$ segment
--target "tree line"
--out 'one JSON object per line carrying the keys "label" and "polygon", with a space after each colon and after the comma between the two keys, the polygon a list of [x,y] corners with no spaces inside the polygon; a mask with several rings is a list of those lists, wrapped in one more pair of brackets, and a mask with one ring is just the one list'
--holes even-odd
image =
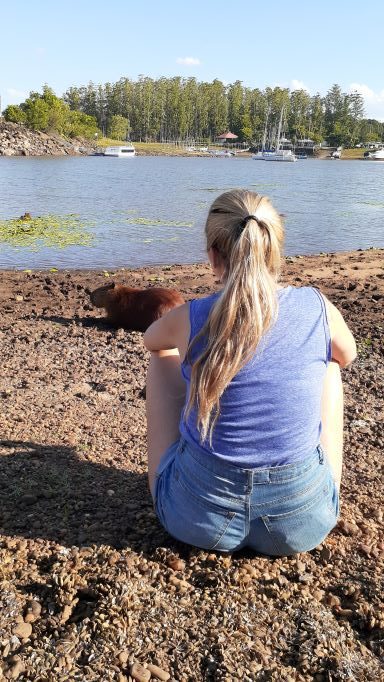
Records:
{"label": "tree line", "polygon": [[359,92],[345,93],[337,83],[331,87],[325,96],[311,95],[306,91],[278,87],[261,89],[245,87],[240,80],[228,85],[217,79],[211,82],[200,82],[193,78],[172,77],[154,79],[142,75],[135,81],[122,77],[118,82],[96,85],[91,82],[87,86],[69,88],[61,98],[57,98],[49,87],[45,85],[42,95],[31,93],[29,99],[18,107],[11,105],[3,114],[9,120],[21,119],[34,128],[47,129],[52,128],[64,134],[72,135],[81,128],[86,137],[102,134],[117,139],[130,139],[140,141],[195,140],[208,143],[227,130],[237,135],[239,140],[251,144],[259,144],[267,132],[271,138],[277,128],[280,115],[284,111],[283,132],[293,141],[310,138],[316,143],[326,140],[332,145],[350,146],[384,139],[384,123],[365,117],[363,97]]}

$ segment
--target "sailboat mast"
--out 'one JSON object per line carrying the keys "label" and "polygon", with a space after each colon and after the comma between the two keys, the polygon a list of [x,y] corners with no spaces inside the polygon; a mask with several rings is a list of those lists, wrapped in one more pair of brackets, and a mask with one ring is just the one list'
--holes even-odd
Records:
{"label": "sailboat mast", "polygon": [[279,122],[277,134],[276,145],[276,151],[278,151],[280,146],[280,140],[282,127],[284,110],[284,106],[282,106]]}
{"label": "sailboat mast", "polygon": [[267,136],[267,130],[269,117],[271,109],[271,108],[272,107],[268,106],[266,113],[265,125],[263,134],[262,143],[262,151],[266,150],[265,149]]}

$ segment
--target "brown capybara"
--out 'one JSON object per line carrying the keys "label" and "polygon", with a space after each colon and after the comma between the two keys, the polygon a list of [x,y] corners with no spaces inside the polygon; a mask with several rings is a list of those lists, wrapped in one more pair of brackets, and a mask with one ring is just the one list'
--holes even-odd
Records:
{"label": "brown capybara", "polygon": [[149,325],[172,309],[184,303],[184,299],[178,291],[164,288],[137,289],[111,282],[94,290],[90,295],[91,304],[99,308],[105,308],[107,321],[115,327],[120,327],[130,330],[145,332]]}

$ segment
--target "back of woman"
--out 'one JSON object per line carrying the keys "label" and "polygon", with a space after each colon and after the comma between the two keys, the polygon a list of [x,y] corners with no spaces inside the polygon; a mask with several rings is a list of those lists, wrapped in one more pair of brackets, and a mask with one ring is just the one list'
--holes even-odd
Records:
{"label": "back of woman", "polygon": [[[279,282],[284,231],[282,220],[267,198],[245,190],[233,190],[218,197],[211,206],[206,223],[207,252],[214,273],[222,283],[222,291],[207,298],[193,301],[173,311],[149,328],[143,339],[152,354],[148,377],[147,393],[149,481],[159,519],[171,534],[181,540],[204,548],[231,551],[247,546],[266,554],[288,554],[313,548],[323,540],[335,524],[338,513],[338,470],[341,466],[342,394],[339,368],[333,360],[343,365],[354,357],[355,348],[353,338],[338,312],[315,288],[284,287]],[[328,460],[320,441],[324,436],[334,451]]]}
{"label": "back of woman", "polygon": [[[181,415],[180,432],[186,440],[201,447],[209,453],[241,467],[278,466],[301,460],[318,445],[320,437],[320,411],[323,383],[327,364],[330,359],[330,338],[324,303],[318,290],[307,287],[300,288],[286,287],[277,290],[278,310],[276,321],[261,340],[252,358],[242,367],[223,392],[220,402],[220,412],[212,436],[212,444],[207,440],[200,444],[200,432],[197,425],[196,406],[188,416]],[[210,311],[219,295],[215,294],[207,298],[190,301],[191,340],[197,335],[205,324]],[[191,356],[182,363],[182,373],[186,382],[188,399],[189,395],[192,365],[205,346],[201,337],[199,341],[192,349]]]}

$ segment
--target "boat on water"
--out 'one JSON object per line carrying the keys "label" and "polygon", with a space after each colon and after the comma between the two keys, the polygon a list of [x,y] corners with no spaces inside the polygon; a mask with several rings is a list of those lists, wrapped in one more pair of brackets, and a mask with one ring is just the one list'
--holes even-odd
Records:
{"label": "boat on water", "polygon": [[370,159],[380,161],[384,161],[384,148],[383,148],[371,153],[369,157]]}
{"label": "boat on water", "polygon": [[104,148],[98,148],[97,151],[92,154],[92,156],[103,156],[125,158],[130,157],[134,157],[136,153],[135,147],[132,145],[123,145],[119,146],[108,146]]}
{"label": "boat on water", "polygon": [[[256,153],[252,158],[255,160],[285,162],[296,162],[297,158],[291,149],[285,149],[281,148],[282,136],[282,129],[284,112],[284,108],[282,106],[277,133],[275,150],[265,150],[264,148],[266,136],[266,130],[264,133],[262,150]],[[269,113],[268,111],[266,122],[267,122]]]}
{"label": "boat on water", "polygon": [[297,158],[292,150],[276,149],[276,152],[271,152],[266,154],[264,160],[267,161],[296,162]]}
{"label": "boat on water", "polygon": [[109,156],[122,158],[131,157],[135,156],[136,151],[133,145],[127,145],[123,146],[107,146],[104,152],[104,156]]}

